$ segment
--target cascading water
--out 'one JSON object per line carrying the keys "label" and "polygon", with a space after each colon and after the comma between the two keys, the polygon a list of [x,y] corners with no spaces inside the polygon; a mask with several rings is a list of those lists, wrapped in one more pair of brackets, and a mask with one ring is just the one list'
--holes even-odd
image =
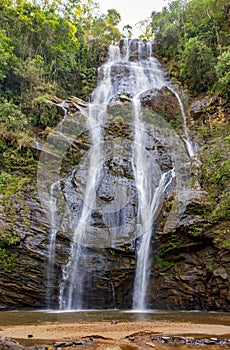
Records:
{"label": "cascading water", "polygon": [[[92,96],[92,100],[82,112],[86,119],[91,142],[86,165],[87,171],[82,203],[80,210],[80,214],[76,216],[72,215],[71,226],[72,233],[70,252],[66,265],[63,269],[62,280],[60,284],[59,303],[59,308],[68,310],[85,308],[83,300],[86,268],[84,259],[87,255],[87,246],[90,238],[90,242],[96,235],[96,228],[90,225],[93,213],[98,204],[97,192],[105,172],[104,167],[107,152],[105,138],[105,126],[108,119],[108,106],[121,97],[131,102],[132,118],[128,120],[133,130],[130,150],[128,155],[131,166],[137,201],[136,205],[135,232],[134,238],[138,238],[137,250],[136,254],[137,258],[133,295],[133,309],[144,310],[147,306],[146,298],[151,260],[150,253],[150,246],[151,238],[159,216],[165,195],[169,189],[172,181],[179,173],[184,171],[183,165],[179,164],[178,158],[174,151],[173,164],[170,169],[162,170],[157,161],[156,143],[153,139],[151,147],[149,145],[149,137],[141,103],[143,95],[149,91],[158,91],[164,87],[168,88],[176,97],[180,105],[186,131],[187,129],[183,106],[179,96],[170,85],[159,63],[152,55],[152,44],[148,42],[135,40],[124,40],[122,46],[110,46],[108,60],[99,70],[100,81]],[[124,217],[125,210],[118,210],[122,205],[122,197],[124,193],[117,187],[115,196],[116,202],[113,207],[115,214],[101,212],[101,216],[106,224],[111,224],[110,231],[111,235],[108,246],[112,246],[121,241],[120,237],[128,239],[127,229]],[[52,271],[54,264],[54,248],[56,237],[55,224],[50,238],[49,265],[48,271]],[[52,194],[53,189],[51,186],[51,196],[50,200],[51,220],[53,224],[56,203]],[[115,291],[113,281],[108,281],[112,287],[113,300],[115,305]],[[172,141],[176,146],[180,145],[180,137]],[[168,136],[166,143],[171,147],[170,140],[171,136],[168,130]],[[72,184],[75,173],[74,169],[68,184]],[[155,139],[163,139],[162,134],[156,135]],[[157,126],[154,130],[158,132]],[[126,148],[124,155],[128,152]],[[151,152],[147,150],[151,148]]]}
{"label": "cascading water", "polygon": [[183,140],[184,140],[187,151],[189,156],[192,157],[194,156],[195,152],[195,151],[189,136],[187,124],[187,118],[185,113],[183,104],[179,95],[176,90],[169,85],[168,84],[168,89],[175,95],[179,103],[181,112],[183,119],[183,124],[184,136]]}
{"label": "cascading water", "polygon": [[[146,293],[148,284],[151,259],[150,258],[150,243],[154,223],[157,218],[157,212],[163,200],[165,192],[174,175],[171,171],[165,173],[159,178],[160,169],[156,161],[151,163],[145,148],[146,140],[145,126],[142,120],[142,111],[140,98],[142,93],[150,89],[159,89],[168,84],[161,69],[159,69],[156,61],[151,56],[151,44],[148,42],[147,59],[139,61],[139,69],[134,69],[137,85],[134,93],[133,102],[135,129],[135,133],[133,151],[133,165],[138,197],[138,220],[137,224],[138,236],[141,237],[137,247],[137,264],[134,284],[133,303],[133,308],[137,310],[144,310],[146,307]],[[152,179],[155,175],[155,187]],[[139,42],[139,47],[141,47]]]}
{"label": "cascading water", "polygon": [[84,273],[82,273],[81,264],[81,258],[84,253],[84,248],[87,232],[87,226],[95,201],[98,182],[101,174],[101,170],[104,162],[103,135],[103,128],[107,115],[106,111],[108,102],[113,94],[113,87],[111,83],[111,67],[119,58],[119,52],[117,48],[110,46],[109,61],[102,69],[102,73],[104,77],[102,81],[95,90],[92,96],[92,101],[89,105],[87,116],[87,121],[91,139],[91,151],[88,168],[88,178],[86,184],[83,203],[82,213],[74,229],[73,242],[71,248],[71,253],[66,267],[63,273],[63,280],[60,291],[60,308],[69,310],[72,309],[82,309],[82,298],[84,282]]}
{"label": "cascading water", "polygon": [[151,260],[150,253],[150,242],[153,232],[153,224],[157,217],[156,215],[159,208],[164,199],[164,195],[174,176],[175,176],[174,169],[162,174],[159,184],[154,193],[153,197],[148,202],[146,199],[146,194],[144,191],[145,187],[139,188],[140,197],[146,205],[143,206],[140,202],[139,213],[139,217],[141,221],[140,226],[140,233],[141,235],[137,250],[137,263],[135,279],[134,285],[133,304],[133,309],[138,310],[145,310],[147,306],[146,303],[146,295],[148,284]]}

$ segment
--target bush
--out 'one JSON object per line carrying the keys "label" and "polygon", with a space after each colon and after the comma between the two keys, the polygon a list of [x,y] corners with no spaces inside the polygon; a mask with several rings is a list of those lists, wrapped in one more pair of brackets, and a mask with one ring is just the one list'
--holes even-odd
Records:
{"label": "bush", "polygon": [[227,52],[223,52],[218,58],[218,61],[215,67],[216,74],[218,79],[217,82],[216,88],[217,92],[226,96],[229,94],[230,80],[230,51],[225,51]]}
{"label": "bush", "polygon": [[3,100],[0,103],[0,124],[3,124],[6,130],[9,131],[20,131],[25,129],[28,123],[27,117],[22,113],[20,108],[11,101]]}

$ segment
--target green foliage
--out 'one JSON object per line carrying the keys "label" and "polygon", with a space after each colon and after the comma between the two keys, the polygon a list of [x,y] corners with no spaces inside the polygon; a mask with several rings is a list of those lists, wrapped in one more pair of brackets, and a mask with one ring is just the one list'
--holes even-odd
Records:
{"label": "green foliage", "polygon": [[[105,49],[111,42],[119,40],[121,34],[116,26],[120,20],[120,14],[114,9],[109,9],[107,15],[98,14],[98,4],[91,0],[76,2],[72,0],[61,2],[19,1],[14,3],[2,2],[0,7],[0,82],[3,78],[2,97],[13,98],[15,102],[20,103],[26,111],[30,108],[30,101],[45,94],[45,85],[52,85],[59,95],[64,97],[69,94],[85,97],[92,89],[95,82],[95,71],[92,75],[92,68],[102,63],[105,57]],[[82,79],[82,71],[89,80]],[[89,89],[84,87],[89,84]]]}
{"label": "green foliage", "polygon": [[70,95],[75,95],[86,100],[96,84],[98,65],[102,64],[107,54],[108,45],[120,39],[120,32],[116,26],[120,20],[120,14],[114,9],[109,10],[106,15],[99,13],[99,5],[93,0],[74,0],[60,1],[26,0],[20,1],[2,0],[0,4],[0,149],[1,153],[0,162],[1,169],[9,174],[12,170],[19,174],[23,172],[30,175],[34,172],[36,152],[33,148],[36,135],[44,135],[43,131],[48,127],[54,127],[63,117],[56,107],[47,103],[50,97],[55,95],[63,99]]}
{"label": "green foliage", "polygon": [[152,12],[152,30],[157,44],[157,48],[162,56],[168,59],[178,59],[180,54],[183,49],[184,38],[186,34],[185,29],[185,19],[186,13],[185,11],[186,1],[170,1],[168,7],[163,8],[162,12]]}
{"label": "green foliage", "polygon": [[206,90],[215,91],[222,95],[227,95],[228,91],[230,75],[229,70],[229,42],[230,44],[228,17],[228,0],[199,0],[181,1],[175,0],[169,2],[168,6],[163,8],[162,12],[153,12],[151,25],[155,41],[156,54],[166,62],[167,62],[173,76],[180,79],[186,86],[193,90],[195,94]]}
{"label": "green foliage", "polygon": [[178,247],[183,243],[183,238],[174,233],[172,233],[167,243],[161,245],[161,254],[163,258],[167,253],[172,251]]}
{"label": "green foliage", "polygon": [[7,208],[8,204],[8,201],[11,195],[16,193],[20,191],[23,186],[29,179],[26,177],[21,177],[14,174],[12,174],[5,172],[1,172],[0,175],[0,193],[3,193],[3,202]]}
{"label": "green foliage", "polygon": [[194,226],[190,226],[188,230],[188,234],[194,237],[200,236],[202,232],[202,228],[197,226],[198,225],[192,225]]}
{"label": "green foliage", "polygon": [[224,140],[217,140],[215,144],[206,151],[202,156],[203,165],[202,166],[202,176],[203,186],[213,195],[217,198],[227,187],[229,183],[230,173],[230,162],[228,158],[229,156],[229,152],[227,143],[224,138]]}
{"label": "green foliage", "polygon": [[111,25],[115,26],[118,25],[121,20],[121,17],[119,13],[116,9],[109,9],[107,13],[106,21]]}
{"label": "green foliage", "polygon": [[[230,219],[230,195],[229,193],[225,193],[221,198],[219,202],[212,212],[210,217],[209,220],[210,222],[215,223],[220,221],[221,220],[225,220]],[[230,166],[228,170],[230,173]]]}
{"label": "green foliage", "polygon": [[17,257],[14,255],[10,254],[8,250],[0,246],[0,268],[4,271],[9,273],[13,271],[15,267],[17,261]]}
{"label": "green foliage", "polygon": [[159,257],[156,258],[157,265],[158,263],[160,267],[168,269],[173,266],[173,263],[169,261],[163,259]]}
{"label": "green foliage", "polygon": [[207,270],[210,272],[212,272],[219,267],[219,264],[215,262],[213,262],[207,265]]}
{"label": "green foliage", "polygon": [[200,89],[200,90],[204,88],[204,86],[208,87],[213,80],[214,63],[213,65],[214,59],[213,54],[211,48],[207,47],[205,43],[200,41],[197,37],[189,39],[183,52],[181,58],[180,74],[182,79],[183,79],[191,89],[195,87]]}
{"label": "green foliage", "polygon": [[230,48],[229,46],[228,51],[223,52],[218,58],[218,59],[217,63],[215,67],[217,78],[218,79],[217,82],[216,88],[219,93],[224,95],[225,96],[229,95],[230,83]]}
{"label": "green foliage", "polygon": [[207,218],[211,224],[217,223],[222,220],[226,220],[229,219],[229,202],[230,204],[229,192],[228,185],[229,187],[230,173],[229,146],[229,136],[225,137],[222,136],[215,139],[206,148],[202,153],[201,157],[202,161],[202,180],[203,188],[210,194],[211,212],[207,216]]}
{"label": "green foliage", "polygon": [[133,30],[132,26],[128,25],[125,25],[123,28],[122,38],[123,37],[129,39],[132,37],[132,28]]}
{"label": "green foliage", "polygon": [[33,116],[32,117],[33,124],[40,127],[44,129],[48,126],[49,127],[53,127],[57,125],[57,124],[61,119],[61,115],[56,106],[48,103],[47,99],[46,98],[42,96],[43,97],[38,97],[33,100],[30,112]]}
{"label": "green foliage", "polygon": [[6,36],[2,30],[0,30],[0,82],[6,77],[8,72],[10,68],[10,64],[12,59],[13,59],[13,48],[10,44],[10,39],[6,37]]}
{"label": "green foliage", "polygon": [[12,272],[12,271],[15,267],[17,261],[17,257],[9,252],[9,247],[19,244],[20,240],[20,236],[14,231],[11,232],[4,232],[0,234],[0,267],[3,271],[8,272]]}
{"label": "green foliage", "polygon": [[[6,188],[8,184],[12,179],[12,175],[5,172],[1,172],[3,173],[0,173],[0,193],[2,193],[5,188]],[[16,180],[18,180],[18,177],[13,178]]]}
{"label": "green foliage", "polygon": [[6,131],[10,131],[15,130],[20,131],[25,129],[28,124],[28,121],[26,117],[18,106],[14,104],[12,100],[8,101],[3,99],[0,103],[0,128],[4,127]]}
{"label": "green foliage", "polygon": [[13,245],[17,245],[20,241],[20,235],[14,231],[12,232],[7,232],[0,235],[0,247],[7,247]]}

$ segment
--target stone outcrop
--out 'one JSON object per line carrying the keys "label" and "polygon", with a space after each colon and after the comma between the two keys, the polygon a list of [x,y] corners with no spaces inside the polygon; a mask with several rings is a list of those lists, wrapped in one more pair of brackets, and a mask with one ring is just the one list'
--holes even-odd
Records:
{"label": "stone outcrop", "polygon": [[29,347],[25,347],[20,344],[14,340],[10,338],[4,337],[0,337],[0,350],[27,350],[31,349]]}
{"label": "stone outcrop", "polygon": [[194,100],[190,107],[191,124],[198,127],[204,125],[212,129],[217,125],[221,125],[226,124],[229,120],[230,116],[229,109],[229,103],[227,99],[224,99],[215,95],[208,95],[198,99]]}
{"label": "stone outcrop", "polygon": [[175,127],[179,130],[183,131],[183,118],[181,114],[180,104],[179,106],[178,100],[174,93],[166,87],[165,87],[160,90],[150,91],[144,94],[142,98],[142,107],[148,107],[154,112],[165,118],[166,121],[175,128]]}

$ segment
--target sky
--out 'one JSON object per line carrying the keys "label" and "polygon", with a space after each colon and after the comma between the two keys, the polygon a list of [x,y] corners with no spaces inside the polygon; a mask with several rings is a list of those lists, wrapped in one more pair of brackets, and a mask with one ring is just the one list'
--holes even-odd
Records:
{"label": "sky", "polygon": [[[167,5],[167,0],[97,0],[100,6],[103,13],[106,13],[108,9],[114,8],[121,14],[122,20],[118,27],[122,31],[123,26],[129,24],[133,27],[140,21],[145,19],[150,16],[152,11],[160,11],[162,7]],[[138,30],[136,28],[133,32],[134,36],[137,36],[142,33]]]}

